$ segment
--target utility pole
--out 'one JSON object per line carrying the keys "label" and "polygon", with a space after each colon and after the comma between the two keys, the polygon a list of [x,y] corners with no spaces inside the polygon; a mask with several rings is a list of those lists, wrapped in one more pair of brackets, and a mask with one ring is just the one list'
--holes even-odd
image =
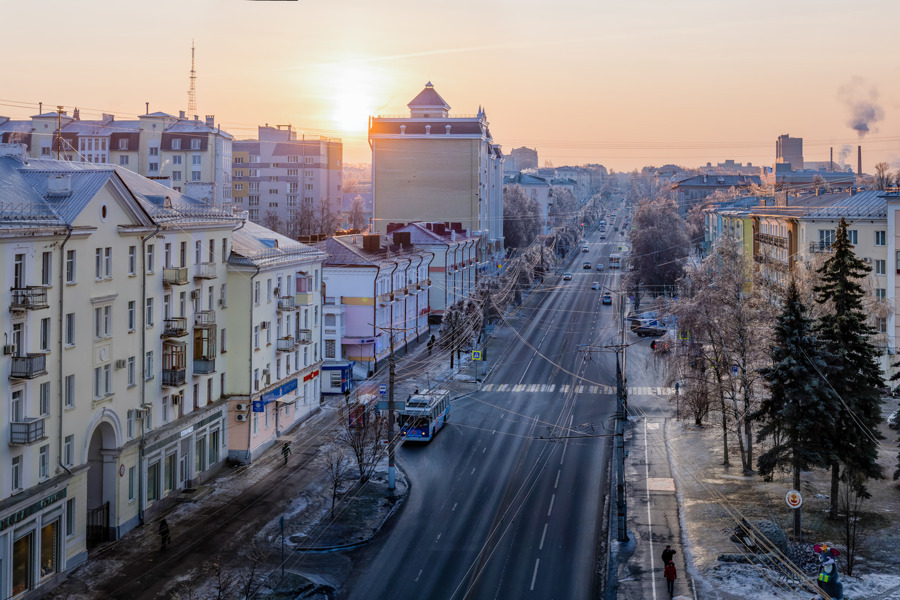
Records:
{"label": "utility pole", "polygon": [[395,490],[395,450],[394,427],[394,412],[395,408],[394,399],[395,367],[394,340],[392,328],[389,332],[390,340],[389,371],[388,398],[388,457],[389,463],[388,474],[389,490]]}
{"label": "utility pole", "polygon": [[57,137],[57,160],[60,160],[61,144],[61,117],[63,106],[58,104],[57,109],[58,120]]}

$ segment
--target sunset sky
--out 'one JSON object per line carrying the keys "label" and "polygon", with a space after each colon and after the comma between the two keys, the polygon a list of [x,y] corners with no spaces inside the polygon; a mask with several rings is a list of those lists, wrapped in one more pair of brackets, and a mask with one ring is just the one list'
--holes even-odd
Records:
{"label": "sunset sky", "polygon": [[[782,133],[803,137],[805,160],[827,160],[829,147],[853,146],[863,144],[863,169],[870,173],[878,160],[900,168],[900,51],[896,42],[900,5],[896,0],[731,2],[720,0],[657,1],[557,0],[462,0],[458,2],[342,0],[331,1],[157,0],[146,2],[107,0],[20,2],[4,2],[0,115],[21,119],[61,104],[89,119],[108,111],[125,120],[150,109],[175,114],[187,108],[191,40],[196,44],[198,114],[214,114],[218,123],[237,137],[255,136],[257,124],[291,124],[300,131],[343,139],[345,162],[370,162],[365,128],[368,114],[407,114],[406,105],[430,79],[457,115],[474,114],[484,105],[494,138],[506,152],[521,145],[537,148],[540,159],[562,164],[600,163],[619,171],[671,162],[693,166],[730,159],[757,164],[774,163],[775,138]],[[861,139],[851,127],[854,105],[871,130]]]}

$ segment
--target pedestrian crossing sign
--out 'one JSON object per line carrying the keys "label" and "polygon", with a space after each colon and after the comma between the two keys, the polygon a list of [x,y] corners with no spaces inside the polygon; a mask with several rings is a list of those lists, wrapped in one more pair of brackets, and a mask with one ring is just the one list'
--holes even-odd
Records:
{"label": "pedestrian crossing sign", "polygon": [[472,360],[477,361],[481,361],[482,359],[482,351],[478,350],[473,350],[472,353]]}

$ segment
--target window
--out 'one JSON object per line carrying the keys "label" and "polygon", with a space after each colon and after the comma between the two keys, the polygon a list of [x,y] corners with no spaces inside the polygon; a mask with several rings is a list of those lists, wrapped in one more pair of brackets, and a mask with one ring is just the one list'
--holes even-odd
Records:
{"label": "window", "polygon": [[128,316],[127,320],[128,322],[128,331],[134,331],[136,327],[136,302],[132,300],[128,302],[127,308]]}
{"label": "window", "polygon": [[192,138],[191,141],[191,149],[197,150],[196,149],[201,149],[201,140],[198,138]]}
{"label": "window", "polygon": [[49,352],[50,348],[50,335],[51,325],[50,318],[42,318],[40,322],[40,350],[43,352]]}
{"label": "window", "polygon": [[224,327],[221,331],[220,350],[222,354],[226,353],[227,352],[226,341],[226,330]]}
{"label": "window", "polygon": [[199,171],[192,171],[191,176],[191,180],[195,182],[197,182],[201,181],[201,172]]}
{"label": "window", "polygon": [[876,317],[875,322],[876,330],[880,333],[887,333],[887,319],[882,317]]}
{"label": "window", "polygon": [[181,181],[182,179],[182,172],[179,170],[173,170],[172,173],[172,180],[175,181]]}
{"label": "window", "polygon": [[273,281],[270,277],[268,280],[267,278],[267,302],[271,302],[272,300],[273,288]]}
{"label": "window", "polygon": [[[173,138],[171,141],[171,150],[181,150],[181,138]],[[175,164],[179,164],[182,156],[176,156],[172,159],[179,159]]]}
{"label": "window", "polygon": [[120,165],[125,166],[129,165],[129,156],[127,155],[120,155],[119,159],[120,163]]}
{"label": "window", "polygon": [[134,411],[128,409],[127,414],[126,429],[126,433],[127,439],[133,439],[134,435],[135,423]]}
{"label": "window", "polygon": [[133,502],[135,500],[136,478],[136,470],[134,466],[130,466],[128,470],[128,498],[129,502]]}
{"label": "window", "polygon": [[136,385],[136,363],[135,358],[136,357],[132,356],[127,359],[127,376],[128,386],[131,387]]}
{"label": "window", "polygon": [[148,171],[151,172],[158,172],[159,170],[159,163],[157,162],[149,162],[148,165]]}
{"label": "window", "polygon": [[145,325],[148,327],[152,327],[154,323],[153,307],[154,303],[154,298],[150,297],[146,299],[146,320]]}
{"label": "window", "polygon": [[202,155],[198,154],[193,154],[192,157],[192,165],[196,165],[198,166],[202,164]]}
{"label": "window", "polygon": [[[182,156],[180,155],[175,155],[172,157],[172,161],[174,165],[181,165],[182,163]],[[174,148],[174,146],[176,142],[177,141],[180,146],[180,140],[174,140],[173,141],[173,149],[177,149],[178,148]]]}
{"label": "window", "polygon": [[[221,244],[222,250],[220,259],[223,263],[227,261],[228,255],[228,247],[227,238],[222,238]],[[222,292],[222,296],[224,299],[224,290],[225,286],[223,283],[222,287],[223,291]]]}
{"label": "window", "polygon": [[75,346],[75,313],[67,313],[65,317],[65,344],[68,346]]}
{"label": "window", "polygon": [[22,422],[24,417],[23,400],[23,391],[21,390],[12,391],[10,403],[11,408],[10,419],[13,422]]}
{"label": "window", "polygon": [[49,415],[50,409],[50,382],[45,382],[40,384],[39,389],[39,416],[45,416]]}
{"label": "window", "polygon": [[147,249],[146,258],[147,262],[146,264],[147,272],[151,273],[154,271],[155,247],[153,244],[148,244]]}
{"label": "window", "polygon": [[73,285],[76,281],[76,250],[68,250],[66,254],[66,282]]}
{"label": "window", "polygon": [[145,380],[149,380],[153,379],[153,351],[146,351],[145,360]]}
{"label": "window", "polygon": [[75,498],[71,499],[68,499],[66,503],[66,535],[70,536],[74,534],[75,526]]}
{"label": "window", "polygon": [[128,252],[128,274],[132,276],[136,274],[136,246],[130,246]]}
{"label": "window", "polygon": [[111,336],[111,306],[105,306],[103,307],[96,307],[94,310],[94,338],[97,339],[107,338]]}
{"label": "window", "polygon": [[63,456],[64,464],[69,467],[74,466],[74,434],[64,437],[64,449]]}
{"label": "window", "polygon": [[233,190],[236,191],[243,191],[243,184],[241,183],[235,183],[233,186]]}
{"label": "window", "polygon": [[874,262],[875,267],[874,269],[876,275],[886,275],[886,261],[881,259],[876,259]]}
{"label": "window", "polygon": [[17,456],[12,458],[11,479],[11,489],[14,493],[22,490],[22,456]]}
{"label": "window", "polygon": [[259,327],[258,325],[254,327],[254,348],[258,350],[260,347]]}
{"label": "window", "polygon": [[157,147],[150,147],[149,146],[148,151],[149,156],[158,156],[159,154],[159,148]]}
{"label": "window", "polygon": [[875,241],[874,246],[886,246],[886,231],[875,231]]}
{"label": "window", "polygon": [[160,465],[159,461],[156,461],[147,467],[147,501],[152,502],[159,499],[160,485]]}
{"label": "window", "polygon": [[195,264],[200,264],[202,261],[202,242],[198,240],[195,243],[195,261],[194,259]]}
{"label": "window", "polygon": [[855,246],[859,243],[857,241],[858,237],[858,231],[856,230],[847,230],[847,235],[850,243]]}
{"label": "window", "polygon": [[336,346],[335,340],[325,340],[325,358],[335,358]]}
{"label": "window", "polygon": [[64,384],[64,405],[67,409],[75,407],[75,374],[70,374],[65,377]]}
{"label": "window", "polygon": [[304,157],[304,164],[313,164],[314,160],[314,157]]}
{"label": "window", "polygon": [[52,286],[52,252],[43,252],[42,257],[41,284],[45,286]]}
{"label": "window", "polygon": [[39,477],[41,480],[49,478],[49,445],[44,445],[39,448]]}
{"label": "window", "polygon": [[876,288],[875,291],[876,299],[880,301],[885,301],[886,299],[886,289],[884,288]]}

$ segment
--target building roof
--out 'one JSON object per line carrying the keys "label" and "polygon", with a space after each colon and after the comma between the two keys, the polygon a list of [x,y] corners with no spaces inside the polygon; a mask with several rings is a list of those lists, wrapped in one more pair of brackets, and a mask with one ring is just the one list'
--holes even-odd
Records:
{"label": "building roof", "polygon": [[761,182],[759,175],[748,175],[744,174],[734,175],[698,175],[679,181],[674,184],[675,187],[705,187],[714,188],[747,186],[753,184],[759,185]]}
{"label": "building roof", "polygon": [[313,261],[322,260],[326,257],[323,252],[312,246],[304,244],[268,229],[247,219],[243,225],[235,230],[232,235],[232,253],[229,259],[229,264],[263,266],[275,266],[279,264],[301,261]]}
{"label": "building roof", "polygon": [[387,120],[380,118],[373,119],[369,130],[369,134],[386,134],[401,135],[401,125],[406,135],[426,135],[426,126],[431,125],[430,136],[448,136],[446,126],[451,125],[449,136],[458,135],[485,135],[490,136],[486,126],[482,126],[480,120],[473,118],[459,118],[449,117],[442,119],[418,119],[410,118],[391,120]]}
{"label": "building roof", "polygon": [[366,250],[362,247],[363,239],[363,234],[351,234],[347,235],[327,237],[324,241],[313,244],[316,248],[326,253],[327,257],[324,262],[324,266],[377,266],[387,260],[421,254],[414,246],[401,246],[390,243],[390,237],[380,236],[380,247],[378,251],[372,252]]}
{"label": "building roof", "polygon": [[843,196],[831,204],[809,212],[805,218],[834,220],[842,217],[853,220],[863,219],[882,220],[887,218],[886,201],[883,191],[874,190],[872,191],[863,191],[852,195],[848,193],[840,194],[829,194],[829,196]]}
{"label": "building roof", "polygon": [[421,92],[412,100],[406,105],[410,108],[416,107],[421,108],[429,108],[433,107],[448,110],[452,107],[437,93],[430,80]]}

